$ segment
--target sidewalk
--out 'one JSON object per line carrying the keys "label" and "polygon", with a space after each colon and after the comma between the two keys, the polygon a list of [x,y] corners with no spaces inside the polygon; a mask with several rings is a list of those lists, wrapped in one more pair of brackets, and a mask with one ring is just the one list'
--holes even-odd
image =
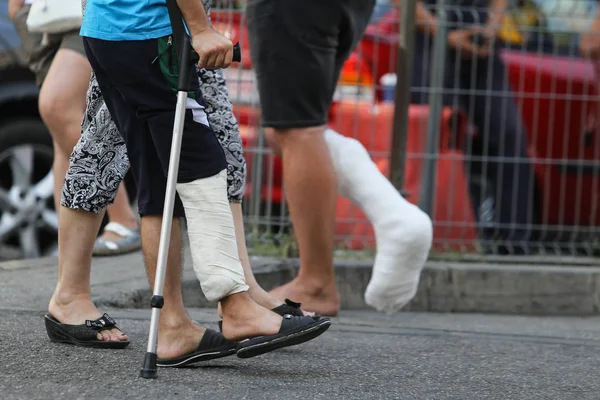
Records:
{"label": "sidewalk", "polygon": [[[523,265],[497,262],[492,264],[473,261],[468,263],[429,262],[422,274],[418,293],[406,311],[463,312],[546,315],[600,315],[600,266],[580,264],[559,259],[554,265]],[[148,308],[151,291],[146,278],[140,252],[118,257],[95,258],[92,270],[92,283],[94,300],[101,305],[123,308]],[[25,303],[39,310],[45,309],[48,300],[52,293],[56,280],[56,258],[44,258],[0,263],[0,300],[5,306],[18,308]],[[343,309],[350,310],[370,309],[364,302],[363,295],[370,278],[372,266],[367,262],[338,261],[336,267],[336,276]],[[257,279],[262,286],[269,289],[291,279],[297,271],[297,260],[285,260],[253,257],[252,263]],[[215,306],[205,300],[191,266],[191,258],[188,252],[183,280],[184,298],[187,307],[210,307]]]}

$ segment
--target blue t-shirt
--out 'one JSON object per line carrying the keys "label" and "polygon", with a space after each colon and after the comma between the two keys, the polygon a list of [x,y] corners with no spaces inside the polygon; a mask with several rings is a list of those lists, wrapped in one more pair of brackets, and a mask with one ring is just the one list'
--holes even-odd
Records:
{"label": "blue t-shirt", "polygon": [[132,40],[147,40],[162,37],[173,33],[165,0],[88,0],[80,32],[81,36],[89,37],[97,39],[117,41]]}

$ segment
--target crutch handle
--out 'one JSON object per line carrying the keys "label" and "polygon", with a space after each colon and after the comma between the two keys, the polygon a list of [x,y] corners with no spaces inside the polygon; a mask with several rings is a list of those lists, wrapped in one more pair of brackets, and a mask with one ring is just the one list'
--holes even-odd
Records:
{"label": "crutch handle", "polygon": [[[238,42],[233,47],[233,53],[232,62],[241,62],[241,48]],[[196,65],[199,61],[199,56],[193,49],[191,52],[191,60],[194,65]]]}

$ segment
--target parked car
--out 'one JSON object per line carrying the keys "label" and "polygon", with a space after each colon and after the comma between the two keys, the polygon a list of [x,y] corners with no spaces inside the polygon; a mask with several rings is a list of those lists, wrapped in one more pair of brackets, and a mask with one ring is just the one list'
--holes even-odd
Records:
{"label": "parked car", "polygon": [[7,14],[7,0],[0,0],[0,259],[24,258],[37,257],[51,254],[56,250],[57,218],[53,203],[53,181],[51,172],[53,157],[52,141],[47,129],[39,116],[37,102],[39,91],[33,75],[24,63],[20,40]]}

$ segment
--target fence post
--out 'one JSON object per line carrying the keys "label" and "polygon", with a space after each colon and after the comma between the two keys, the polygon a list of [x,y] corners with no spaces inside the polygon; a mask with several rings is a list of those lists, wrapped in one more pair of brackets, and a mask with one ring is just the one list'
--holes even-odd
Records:
{"label": "fence post", "polygon": [[259,128],[257,148],[253,157],[253,163],[251,173],[251,194],[249,208],[249,212],[251,213],[250,224],[250,230],[252,234],[258,236],[260,225],[260,216],[262,196],[262,191],[264,172],[264,159],[267,155],[267,151],[266,140],[264,134],[264,129],[261,122]]}
{"label": "fence post", "polygon": [[424,173],[420,188],[419,199],[419,207],[432,218],[435,204],[437,156],[439,148],[439,135],[440,123],[442,112],[442,99],[444,83],[444,74],[447,42],[448,20],[444,0],[438,0],[437,5],[437,29],[434,40],[434,52],[433,56],[430,82],[431,92],[429,96],[429,116],[425,157],[424,162]]}
{"label": "fence post", "polygon": [[393,131],[391,137],[390,172],[390,179],[395,188],[399,191],[402,191],[404,184],[404,173],[406,158],[406,146],[408,131],[408,114],[410,102],[410,88],[411,84],[415,31],[416,9],[416,0],[403,0],[400,8],[401,18],[400,23],[396,73],[397,77],[397,82],[395,90],[395,99],[393,123]]}

